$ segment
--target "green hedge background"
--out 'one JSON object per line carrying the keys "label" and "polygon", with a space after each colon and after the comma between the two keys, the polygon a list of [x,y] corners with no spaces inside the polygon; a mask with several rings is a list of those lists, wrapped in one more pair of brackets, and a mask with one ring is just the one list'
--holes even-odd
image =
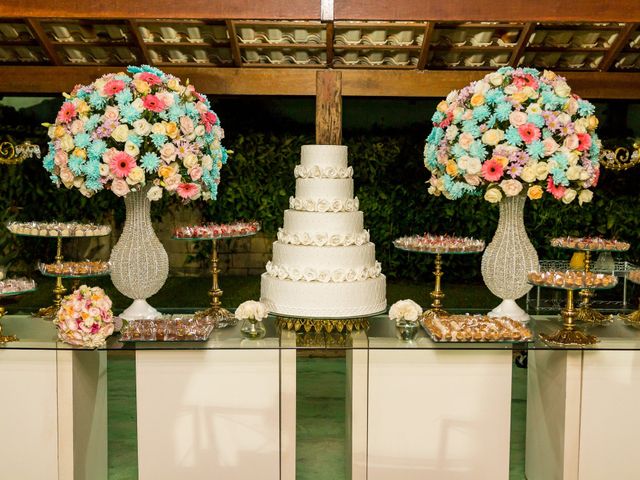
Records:
{"label": "green hedge background", "polygon": [[[345,128],[343,143],[349,147],[349,160],[354,169],[355,190],[385,273],[392,278],[427,280],[431,278],[432,257],[396,251],[391,243],[398,236],[425,232],[456,234],[491,240],[497,224],[498,208],[478,198],[451,201],[428,195],[425,183],[430,175],[423,165],[422,149],[430,127],[426,121],[401,128],[384,128],[379,125],[365,128]],[[228,165],[223,169],[218,201],[211,204],[194,204],[192,208],[201,208],[204,218],[217,221],[254,218],[262,222],[264,231],[275,234],[295,188],[293,169],[299,158],[300,146],[314,142],[309,124],[264,122],[267,112],[258,110],[251,115],[254,121],[232,114],[238,101],[229,99],[217,107],[227,133],[226,146],[234,151]],[[541,258],[566,258],[568,253],[549,248],[549,237],[565,235],[605,235],[630,241],[633,246],[626,259],[636,262],[640,259],[640,246],[636,245],[640,224],[640,206],[638,202],[640,167],[623,173],[603,172],[592,204],[580,208],[577,204],[568,206],[549,198],[536,202],[526,201],[525,222],[531,239]],[[33,159],[19,166],[0,166],[0,220],[74,220],[123,223],[124,202],[106,191],[87,200],[76,191],[58,190],[50,182],[39,161]],[[39,126],[42,115],[54,118],[58,100],[41,107],[38,114],[0,107],[0,120],[4,136],[46,144],[45,129]],[[12,260],[16,268],[30,269],[39,258],[49,258],[53,253],[53,241],[15,238],[4,229],[0,229],[0,249],[5,261]],[[480,281],[480,257],[474,255],[447,258],[445,270],[450,280]],[[165,208],[184,208],[171,199],[153,205],[152,211],[157,220]],[[419,105],[425,117],[432,111],[429,103]],[[605,114],[610,105],[598,106]],[[230,119],[227,125],[225,113]]]}

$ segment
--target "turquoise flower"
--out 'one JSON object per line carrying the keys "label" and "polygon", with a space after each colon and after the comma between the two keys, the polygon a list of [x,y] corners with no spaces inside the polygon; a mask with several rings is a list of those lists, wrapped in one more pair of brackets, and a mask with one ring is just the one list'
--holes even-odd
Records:
{"label": "turquoise flower", "polygon": [[437,167],[437,158],[436,154],[437,150],[437,146],[431,143],[427,143],[425,149],[425,165],[431,170]]}
{"label": "turquoise flower", "polygon": [[506,102],[498,105],[495,112],[496,117],[498,121],[507,121],[512,110],[512,106],[510,103]]}
{"label": "turquoise flower", "polygon": [[497,119],[495,113],[494,113],[487,119],[486,123],[488,127],[488,128],[492,128],[495,126]]}
{"label": "turquoise flower", "polygon": [[96,161],[90,161],[85,163],[82,167],[82,171],[88,179],[99,179],[101,175],[100,174],[100,162]]}
{"label": "turquoise flower", "polygon": [[583,100],[579,100],[578,103],[578,112],[581,116],[585,117],[586,116],[593,115],[595,112],[595,106],[589,102]]}
{"label": "turquoise flower", "polygon": [[544,127],[545,123],[544,117],[542,115],[538,114],[529,114],[527,118],[529,122],[540,128]]}
{"label": "turquoise flower", "polygon": [[534,68],[526,67],[522,69],[524,73],[529,74],[536,78],[539,78],[539,71]]}
{"label": "turquoise flower", "polygon": [[468,152],[458,143],[457,143],[452,146],[451,151],[452,155],[457,159],[459,159],[464,156],[468,155]]}
{"label": "turquoise flower", "polygon": [[165,135],[161,134],[152,134],[151,137],[152,142],[156,148],[160,149],[167,141],[167,137]]}
{"label": "turquoise flower", "polygon": [[89,144],[91,141],[90,135],[87,133],[78,133],[74,138],[74,142],[77,147],[82,148],[86,148]]}
{"label": "turquoise flower", "polygon": [[95,192],[97,192],[103,189],[104,187],[101,181],[97,178],[90,178],[92,179],[87,179],[85,183],[85,187],[89,190]]}
{"label": "turquoise flower", "polygon": [[154,74],[164,80],[166,78],[166,74],[160,70],[154,67],[147,65],[140,66],[128,66],[127,69],[128,72],[133,74],[138,73],[146,72]]}
{"label": "turquoise flower", "polygon": [[480,136],[481,132],[479,127],[475,120],[467,120],[463,121],[462,131],[470,134],[474,137],[476,138]]}
{"label": "turquoise flower", "polygon": [[102,140],[98,139],[93,141],[89,146],[87,150],[88,157],[92,160],[98,160],[102,158],[102,156],[107,149],[106,143]]}
{"label": "turquoise flower", "polygon": [[569,185],[569,181],[566,176],[565,170],[559,167],[555,167],[550,170],[551,175],[553,176],[553,180],[556,185],[562,185],[567,186]]}
{"label": "turquoise flower", "polygon": [[46,170],[50,173],[54,170],[55,166],[55,162],[54,158],[55,154],[55,150],[51,141],[49,144],[49,150],[47,154],[43,159],[43,165]]}
{"label": "turquoise flower", "polygon": [[100,115],[96,114],[93,114],[85,123],[85,127],[86,131],[94,131],[100,122]]}
{"label": "turquoise flower", "polygon": [[501,90],[496,88],[492,88],[485,93],[485,100],[487,104],[491,105],[500,103],[504,100],[505,96]]}
{"label": "turquoise flower", "polygon": [[147,173],[152,173],[156,171],[160,163],[160,159],[157,154],[152,152],[148,152],[143,155],[141,159],[142,163],[142,166]]}
{"label": "turquoise flower", "polygon": [[50,177],[51,182],[59,186],[60,182],[59,177],[56,175],[50,175],[49,179]]}
{"label": "turquoise flower", "polygon": [[505,139],[509,144],[517,147],[521,145],[523,141],[518,131],[518,129],[511,125],[505,132]]}
{"label": "turquoise flower", "polygon": [[75,155],[71,155],[69,158],[68,163],[68,167],[71,172],[75,175],[77,176],[82,174],[83,165],[84,161],[82,158]]}
{"label": "turquoise flower", "polygon": [[480,159],[480,160],[484,160],[486,157],[487,153],[485,145],[480,141],[476,139],[471,145],[469,149],[470,154],[472,157],[476,157]]}
{"label": "turquoise flower", "polygon": [[545,139],[551,138],[553,137],[553,133],[548,129],[543,129],[542,132],[542,138]]}
{"label": "turquoise flower", "polygon": [[529,144],[526,150],[530,157],[537,160],[544,156],[544,144],[539,140],[535,140]]}
{"label": "turquoise flower", "polygon": [[545,109],[550,110],[556,110],[560,108],[564,105],[565,101],[550,91],[546,92],[542,92],[541,96]]}
{"label": "turquoise flower", "polygon": [[91,106],[96,109],[102,109],[106,106],[107,100],[106,98],[101,95],[96,91],[95,91],[91,93],[91,94],[88,101]]}
{"label": "turquoise flower", "polygon": [[132,94],[130,89],[126,88],[116,94],[115,97],[116,101],[120,107],[121,108],[125,105],[130,103],[131,101],[132,103]]}
{"label": "turquoise flower", "polygon": [[141,113],[134,107],[130,103],[121,107],[120,111],[120,115],[125,123],[132,124],[141,117]]}
{"label": "turquoise flower", "polygon": [[490,113],[489,109],[486,105],[482,105],[477,107],[473,110],[473,118],[478,121],[482,121],[489,117]]}
{"label": "turquoise flower", "polygon": [[438,127],[434,127],[430,133],[427,139],[428,142],[431,143],[438,144],[444,137],[444,131],[442,128]]}
{"label": "turquoise flower", "polygon": [[178,122],[180,117],[185,115],[185,110],[180,104],[176,103],[174,103],[169,109],[168,114],[170,121],[177,122]]}
{"label": "turquoise flower", "polygon": [[194,120],[199,119],[200,115],[193,102],[186,102],[184,106],[185,112],[188,116]]}
{"label": "turquoise flower", "polygon": [[167,110],[165,110],[163,111],[158,113],[158,115],[161,119],[165,121],[169,121],[169,114]]}
{"label": "turquoise flower", "polygon": [[555,161],[560,168],[562,169],[566,169],[568,165],[568,160],[565,154],[561,152],[556,152],[551,158],[551,160]]}
{"label": "turquoise flower", "polygon": [[600,151],[599,139],[597,135],[598,134],[593,133],[592,135],[591,133],[591,145],[589,151],[590,156],[592,161],[592,163],[596,164],[599,163]]}
{"label": "turquoise flower", "polygon": [[131,82],[131,78],[128,76],[124,74],[118,74],[114,76],[115,79],[120,80],[128,84]]}
{"label": "turquoise flower", "polygon": [[140,148],[142,144],[143,140],[140,136],[134,133],[130,133],[128,136],[128,141]]}
{"label": "turquoise flower", "polygon": [[223,165],[226,165],[228,160],[228,152],[226,148],[222,146],[221,145],[222,157],[221,161]]}
{"label": "turquoise flower", "polygon": [[443,181],[443,185],[449,194],[452,200],[456,200],[462,197],[466,194],[474,191],[475,187],[463,182],[458,182],[454,180],[450,175],[446,174],[442,177]]}

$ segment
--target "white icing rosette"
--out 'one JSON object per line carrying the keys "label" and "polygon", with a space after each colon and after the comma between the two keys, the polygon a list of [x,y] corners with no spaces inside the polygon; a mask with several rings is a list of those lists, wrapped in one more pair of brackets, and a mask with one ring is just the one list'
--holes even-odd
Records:
{"label": "white icing rosette", "polygon": [[304,199],[302,202],[302,209],[309,212],[312,212],[316,210],[316,206],[315,202],[311,199]]}
{"label": "white icing rosette", "polygon": [[346,199],[344,205],[344,210],[348,212],[354,211],[355,203],[354,199]]}
{"label": "white icing rosette", "polygon": [[320,212],[327,212],[331,206],[330,202],[326,199],[319,199],[317,203],[317,211]]}
{"label": "white icing rosette", "polygon": [[349,166],[348,166],[346,170],[346,176],[347,178],[351,178],[353,175],[353,167]]}
{"label": "white icing rosette", "polygon": [[337,269],[332,272],[331,276],[331,280],[336,283],[340,283],[345,281],[346,276],[344,270],[342,269]]}
{"label": "white icing rosette", "polygon": [[334,199],[331,203],[331,211],[334,212],[339,212],[343,210],[343,202],[339,199]]}
{"label": "white icing rosette", "polygon": [[295,199],[292,195],[289,199],[289,208],[293,209],[297,209],[295,207]]}
{"label": "white icing rosette", "polygon": [[308,172],[306,168],[301,165],[297,165],[294,169],[294,176],[297,178],[307,178],[308,174]]}
{"label": "white icing rosette", "polygon": [[317,277],[317,274],[315,270],[311,268],[305,268],[303,273],[303,277],[305,281],[310,282],[315,281]]}
{"label": "white icing rosette", "polygon": [[323,283],[327,283],[331,281],[331,275],[329,271],[327,270],[322,270],[318,272],[317,279],[318,281]]}
{"label": "white icing rosette", "polygon": [[329,239],[328,235],[325,233],[317,233],[315,239],[315,243],[319,246],[323,246],[327,244]]}
{"label": "white icing rosette", "polygon": [[306,232],[304,232],[301,236],[301,241],[302,245],[311,245],[312,241],[312,238],[310,234]]}
{"label": "white icing rosette", "polygon": [[371,267],[358,267],[356,270],[357,277],[358,281],[363,281],[369,278],[369,271]]}
{"label": "white icing rosette", "polygon": [[318,178],[322,176],[322,172],[319,166],[317,165],[313,165],[308,171],[307,175],[310,177],[314,178]]}
{"label": "white icing rosette", "polygon": [[352,282],[356,281],[358,277],[356,271],[352,269],[348,269],[345,276],[345,280],[348,282]]}
{"label": "white icing rosette", "polygon": [[352,233],[345,235],[343,243],[346,246],[354,245],[356,243],[356,239],[357,235],[356,235]]}
{"label": "white icing rosette", "polygon": [[355,197],[354,200],[354,211],[360,210],[359,209],[359,201],[358,197]]}
{"label": "white icing rosette", "polygon": [[289,272],[291,280],[296,281],[300,281],[303,277],[303,275],[300,269],[293,267],[295,268],[291,268]]}
{"label": "white icing rosette", "polygon": [[295,245],[299,245],[300,243],[300,239],[297,233],[295,233],[291,235],[291,243]]}
{"label": "white icing rosette", "polygon": [[274,275],[274,266],[272,262],[270,261],[268,261],[266,265],[266,270],[269,275]]}
{"label": "white icing rosette", "polygon": [[324,177],[329,178],[337,178],[338,174],[337,170],[333,167],[329,166],[325,168],[323,172],[322,172]]}
{"label": "white icing rosette", "polygon": [[283,243],[289,243],[287,240],[287,236],[283,228],[279,228],[277,234],[277,240]]}
{"label": "white icing rosette", "polygon": [[330,246],[340,246],[343,242],[341,236],[338,234],[334,234],[329,237],[329,242],[328,242]]}
{"label": "white icing rosette", "polygon": [[279,266],[281,267],[277,267],[277,277],[282,280],[287,279],[289,276],[287,269],[283,266]]}
{"label": "white icing rosette", "polygon": [[374,275],[372,275],[376,277],[379,276],[381,274],[382,268],[381,263],[376,261],[374,267]]}

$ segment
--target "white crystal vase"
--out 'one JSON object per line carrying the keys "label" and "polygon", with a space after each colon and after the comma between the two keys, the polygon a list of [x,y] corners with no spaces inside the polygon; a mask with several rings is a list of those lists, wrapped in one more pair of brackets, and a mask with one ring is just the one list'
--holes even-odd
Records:
{"label": "white crystal vase", "polygon": [[498,226],[495,235],[483,254],[481,268],[483,279],[486,285],[492,293],[504,301],[490,312],[489,316],[507,316],[516,320],[524,322],[528,321],[529,315],[516,304],[515,300],[526,294],[532,287],[527,281],[527,273],[538,269],[538,254],[529,239],[524,224],[524,214],[525,196],[505,197],[499,204],[500,210]]}
{"label": "white crystal vase", "polygon": [[148,304],[146,299],[158,292],[166,281],[168,274],[169,266],[167,253],[153,230],[150,213],[150,202],[147,197],[148,186],[139,191],[128,193],[125,198],[126,218],[122,234],[113,249],[110,257],[112,281],[117,290],[127,297],[133,299],[133,303],[121,314],[121,318],[128,320],[143,319],[152,319],[160,316],[159,312]]}

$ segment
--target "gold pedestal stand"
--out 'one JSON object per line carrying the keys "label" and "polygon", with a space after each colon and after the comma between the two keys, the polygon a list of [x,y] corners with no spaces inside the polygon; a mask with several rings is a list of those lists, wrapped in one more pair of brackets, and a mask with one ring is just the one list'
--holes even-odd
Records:
{"label": "gold pedestal stand", "polygon": [[[613,315],[605,315],[592,308],[590,305],[590,301],[594,294],[595,293],[591,290],[584,289],[579,292],[581,299],[580,305],[576,311],[575,317],[576,321],[598,326],[607,325],[613,321]],[[591,251],[587,250],[585,251],[584,272],[591,272]]]}
{"label": "gold pedestal stand", "polygon": [[[48,319],[53,319],[59,310],[63,295],[64,295],[67,291],[62,282],[62,276],[56,276],[56,281],[54,289],[52,290],[54,297],[53,305],[39,309],[38,311],[31,316]],[[63,260],[62,251],[62,236],[57,236],[57,243],[55,261],[57,265],[61,265]]]}
{"label": "gold pedestal stand", "polygon": [[194,319],[205,319],[210,321],[216,325],[222,327],[231,326],[236,324],[237,320],[233,314],[226,309],[222,307],[221,300],[223,293],[219,286],[219,259],[217,245],[217,239],[212,239],[211,267],[212,279],[212,287],[207,294],[211,297],[211,306],[205,310],[199,311],[194,314]]}
{"label": "gold pedestal stand", "polygon": [[442,300],[446,297],[441,287],[441,277],[443,276],[442,265],[442,256],[440,253],[436,253],[435,258],[435,269],[433,273],[435,278],[435,283],[434,290],[430,292],[430,296],[433,300],[431,304],[431,308],[427,310],[423,313],[423,318],[448,316],[449,314],[444,310]]}
{"label": "gold pedestal stand", "polygon": [[338,319],[322,319],[304,318],[276,316],[276,326],[281,329],[292,330],[296,332],[303,332],[305,333],[314,332],[318,333],[323,332],[330,333],[334,332],[343,333],[348,333],[353,331],[366,330],[370,327],[368,318]]}
{"label": "gold pedestal stand", "polygon": [[574,309],[574,291],[570,289],[567,292],[567,300],[565,309],[560,313],[563,320],[563,328],[559,330],[551,335],[541,333],[540,336],[546,343],[560,345],[574,345],[578,346],[593,345],[599,341],[595,336],[587,334],[577,329],[575,322],[578,310]]}
{"label": "gold pedestal stand", "polygon": [[[10,335],[8,336],[2,335],[2,326],[0,322],[0,344],[3,343],[18,341],[18,338],[14,335]],[[6,311],[4,307],[0,306],[0,321],[2,318],[6,313]]]}

